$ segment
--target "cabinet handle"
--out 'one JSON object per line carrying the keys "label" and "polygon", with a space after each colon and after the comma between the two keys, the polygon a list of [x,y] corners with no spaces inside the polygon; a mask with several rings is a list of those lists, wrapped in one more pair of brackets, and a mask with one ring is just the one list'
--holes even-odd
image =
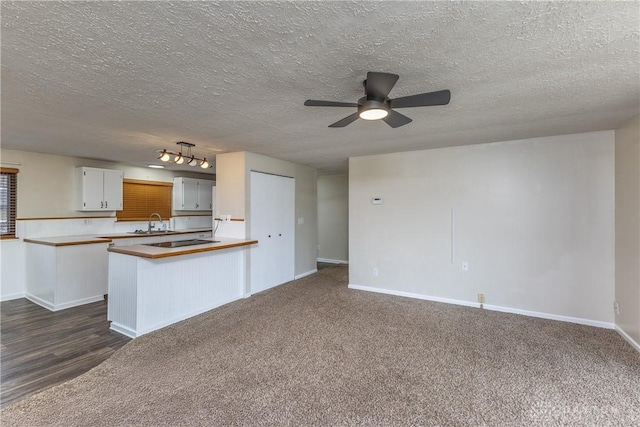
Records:
{"label": "cabinet handle", "polygon": [[199,204],[197,202],[196,204],[196,208],[199,208]]}
{"label": "cabinet handle", "polygon": [[108,206],[108,201],[105,201],[105,208],[109,207]]}
{"label": "cabinet handle", "polygon": [[104,208],[104,203],[105,202],[101,201],[101,208]]}
{"label": "cabinet handle", "polygon": [[279,235],[280,236],[282,236],[281,232]]}

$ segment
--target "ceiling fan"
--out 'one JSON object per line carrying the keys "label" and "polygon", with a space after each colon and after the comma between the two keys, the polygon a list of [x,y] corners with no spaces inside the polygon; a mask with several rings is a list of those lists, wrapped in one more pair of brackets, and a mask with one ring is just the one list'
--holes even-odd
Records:
{"label": "ceiling fan", "polygon": [[363,84],[365,89],[365,96],[359,99],[356,103],[316,100],[306,100],[303,105],[308,106],[333,107],[357,107],[357,112],[346,117],[328,126],[331,127],[345,127],[359,118],[367,120],[376,120],[381,119],[394,129],[409,123],[413,120],[393,110],[399,108],[445,105],[449,103],[451,95],[449,90],[443,90],[391,99],[387,96],[399,78],[396,74],[377,72],[368,72]]}

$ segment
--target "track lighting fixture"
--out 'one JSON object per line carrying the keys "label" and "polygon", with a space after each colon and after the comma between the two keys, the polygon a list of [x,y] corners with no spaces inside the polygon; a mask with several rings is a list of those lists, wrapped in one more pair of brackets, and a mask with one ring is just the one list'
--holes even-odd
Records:
{"label": "track lighting fixture", "polygon": [[[188,165],[193,167],[198,166],[204,169],[212,167],[205,157],[201,158],[196,157],[191,152],[191,148],[196,146],[194,144],[180,141],[175,144],[180,145],[180,150],[178,153],[165,149],[156,151],[161,155],[157,158],[164,162],[169,162],[173,155],[173,163],[178,164],[182,164],[186,161]],[[186,151],[183,155],[183,150],[186,146]]]}

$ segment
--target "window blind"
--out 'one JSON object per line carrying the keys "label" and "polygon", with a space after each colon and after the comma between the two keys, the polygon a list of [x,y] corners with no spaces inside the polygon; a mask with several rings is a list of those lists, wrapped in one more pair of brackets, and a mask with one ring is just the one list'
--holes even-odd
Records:
{"label": "window blind", "polygon": [[120,211],[116,211],[117,221],[146,221],[152,213],[158,213],[165,220],[171,217],[172,190],[172,183],[126,179],[123,182],[123,209]]}
{"label": "window blind", "polygon": [[11,238],[15,237],[15,228],[17,205],[17,177],[18,169],[8,168],[0,168],[0,237],[5,238]]}

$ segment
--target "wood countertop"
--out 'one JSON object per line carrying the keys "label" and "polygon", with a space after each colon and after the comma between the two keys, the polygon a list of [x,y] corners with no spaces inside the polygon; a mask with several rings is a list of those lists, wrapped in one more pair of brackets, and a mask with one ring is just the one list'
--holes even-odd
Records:
{"label": "wood countertop", "polygon": [[157,259],[204,252],[220,250],[237,247],[246,246],[259,243],[257,240],[248,240],[240,239],[220,238],[219,242],[214,243],[212,238],[204,238],[203,240],[211,240],[211,242],[197,245],[172,248],[143,245],[121,246],[113,246],[108,248],[109,252],[117,253],[139,257],[153,259]]}
{"label": "wood countertop", "polygon": [[26,238],[22,240],[25,242],[53,246],[66,246],[90,244],[101,243],[108,243],[115,239],[153,237],[158,237],[172,235],[187,234],[203,232],[211,232],[212,228],[200,228],[196,229],[189,229],[172,231],[167,233],[142,234],[128,233],[101,234],[95,235],[60,236],[37,238]]}

